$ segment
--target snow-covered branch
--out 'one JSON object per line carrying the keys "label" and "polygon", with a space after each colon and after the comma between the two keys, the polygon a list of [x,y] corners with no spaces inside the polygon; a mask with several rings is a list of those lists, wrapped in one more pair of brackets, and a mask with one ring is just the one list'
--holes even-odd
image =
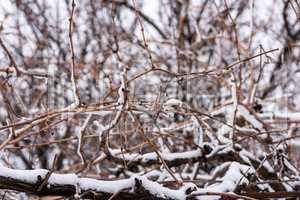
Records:
{"label": "snow-covered branch", "polygon": [[108,199],[113,196],[117,197],[117,199],[128,198],[136,199],[141,198],[147,199],[151,198],[158,199],[174,199],[178,200],[185,199],[192,191],[196,189],[195,185],[191,183],[186,183],[180,188],[176,189],[172,189],[162,186],[162,185],[150,180],[143,176],[138,176],[126,179],[118,180],[99,180],[88,178],[81,178],[75,174],[60,174],[52,173],[49,178],[46,185],[39,191],[37,190],[49,171],[44,169],[32,170],[21,170],[11,169],[0,165],[0,188],[21,191],[42,196],[51,195],[69,197],[71,197],[76,194],[76,187],[78,187],[80,198],[99,199]]}

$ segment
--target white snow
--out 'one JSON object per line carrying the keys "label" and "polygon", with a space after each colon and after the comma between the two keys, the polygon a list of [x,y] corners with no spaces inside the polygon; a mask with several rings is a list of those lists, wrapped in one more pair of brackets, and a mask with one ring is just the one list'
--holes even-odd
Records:
{"label": "white snow", "polygon": [[24,170],[14,169],[7,168],[0,164],[0,176],[12,178],[13,179],[17,179],[26,182],[30,183],[34,183],[38,181],[38,176],[39,176],[43,179],[46,175],[48,171],[43,169],[30,170],[26,170],[26,173]]}
{"label": "white snow", "polygon": [[178,190],[174,190],[164,187],[157,183],[152,181],[150,181],[144,177],[142,177],[141,176],[140,181],[142,181],[143,186],[146,190],[150,191],[150,193],[155,195],[155,196],[163,198],[169,198],[181,200],[186,198],[187,195],[185,193],[186,189],[196,187],[195,185],[191,183],[185,184],[182,188]]}
{"label": "white snow", "polygon": [[132,178],[128,179],[111,181],[97,180],[89,178],[81,178],[79,184],[80,187],[84,190],[90,190],[106,192],[110,193],[114,193],[119,191],[125,189],[131,188],[134,184],[134,179]]}
{"label": "white snow", "polygon": [[253,125],[253,127],[254,127],[259,130],[265,130],[262,123],[257,119],[256,118],[253,114],[251,114],[249,110],[242,105],[239,105],[238,107],[238,111],[239,115],[243,116],[247,121]]}
{"label": "white snow", "polygon": [[[91,190],[101,192],[111,193],[115,193],[121,191],[125,189],[133,189],[136,184],[136,180],[139,181],[142,186],[152,194],[157,197],[161,197],[170,198],[181,200],[186,198],[185,191],[189,188],[197,188],[193,183],[184,184],[179,190],[174,190],[164,187],[158,183],[149,180],[144,176],[134,176],[128,179],[116,180],[99,180],[88,178],[80,178],[75,174],[60,174],[52,173],[49,178],[47,187],[51,187],[51,185],[72,185],[78,188],[79,192],[83,190],[86,191]],[[49,171],[41,169],[35,170],[21,170],[11,169],[0,165],[0,177],[6,177],[23,181],[27,183],[35,183],[44,179]]]}
{"label": "white snow", "polygon": [[[154,152],[142,154],[134,153],[122,153],[121,150],[117,149],[109,149],[109,150],[112,155],[112,156],[117,157],[121,159],[125,159],[127,161],[137,161],[139,160],[145,163],[145,162],[153,160],[158,160],[157,154]],[[169,152],[160,153],[160,155],[164,160],[168,161],[172,161],[178,159],[190,159],[200,157],[202,154],[201,150],[199,149],[195,150],[193,150],[184,152],[168,153]]]}
{"label": "white snow", "polygon": [[[237,186],[243,183],[244,183],[248,184],[248,180],[244,177],[245,174],[254,173],[254,169],[253,169],[248,166],[240,164],[236,162],[232,162],[229,167],[224,177],[221,178],[222,183],[215,183],[203,189],[199,189],[191,194],[202,194],[208,192],[225,192],[234,191]],[[215,200],[220,198],[220,196],[200,196],[199,199],[208,200]]]}

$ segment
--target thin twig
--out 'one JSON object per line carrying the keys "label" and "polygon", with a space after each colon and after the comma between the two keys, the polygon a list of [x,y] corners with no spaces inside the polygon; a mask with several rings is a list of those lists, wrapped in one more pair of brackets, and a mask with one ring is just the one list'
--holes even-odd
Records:
{"label": "thin twig", "polygon": [[16,63],[16,62],[8,49],[4,43],[1,37],[0,38],[0,44],[3,49],[8,57],[9,57],[9,59],[15,70],[18,76],[20,75],[20,71]]}
{"label": "thin twig", "polygon": [[72,4],[71,13],[69,20],[69,38],[71,50],[72,61],[71,72],[71,81],[73,93],[75,101],[75,106],[78,106],[80,103],[79,97],[76,84],[75,75],[75,58],[74,47],[72,34],[73,30],[73,18],[75,10],[76,4],[75,5],[75,0],[72,0]]}
{"label": "thin twig", "polygon": [[57,154],[55,154],[54,159],[53,161],[51,170],[47,173],[45,178],[41,184],[39,186],[37,190],[37,192],[43,191],[42,190],[48,182],[49,179],[51,175],[55,170],[55,168],[57,161],[57,156],[58,158]]}

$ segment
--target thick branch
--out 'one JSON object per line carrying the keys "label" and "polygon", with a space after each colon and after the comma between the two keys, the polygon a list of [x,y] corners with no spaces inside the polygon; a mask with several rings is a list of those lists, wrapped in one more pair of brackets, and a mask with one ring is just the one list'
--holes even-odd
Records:
{"label": "thick branch", "polygon": [[190,183],[186,184],[181,188],[176,190],[170,189],[150,180],[143,176],[141,176],[120,180],[113,180],[107,181],[88,178],[80,178],[74,174],[58,174],[52,173],[48,180],[46,186],[39,190],[40,186],[44,181],[49,171],[44,169],[36,170],[20,170],[12,169],[0,166],[0,188],[25,192],[41,196],[51,195],[69,197],[75,195],[76,191],[80,191],[80,198],[97,199],[109,199],[113,194],[115,199],[183,199],[196,188],[195,185]]}

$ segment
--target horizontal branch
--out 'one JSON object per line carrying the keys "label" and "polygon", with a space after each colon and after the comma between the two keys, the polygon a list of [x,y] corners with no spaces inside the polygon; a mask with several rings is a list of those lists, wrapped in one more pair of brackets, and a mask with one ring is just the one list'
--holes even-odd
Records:
{"label": "horizontal branch", "polygon": [[[202,165],[204,170],[209,166],[216,166],[222,163],[227,162],[234,162],[234,161],[253,167],[253,169],[257,170],[257,173],[262,180],[277,180],[278,178],[276,172],[272,169],[269,168],[270,164],[266,161],[260,162],[262,161],[258,160],[247,151],[243,149],[238,149],[237,146],[235,150],[232,146],[224,145],[216,147],[213,147],[209,145],[204,145],[203,149],[193,150],[184,152],[176,153],[161,153],[161,157],[168,166],[169,167],[175,167],[189,163],[194,163],[198,162]],[[157,164],[161,164],[160,158],[153,152],[144,154],[132,153],[123,153],[119,150],[109,149],[109,153],[108,158],[114,162],[123,165],[125,161],[127,166],[130,169],[131,166],[141,166],[145,167]],[[270,183],[271,187],[276,190],[284,190],[283,184],[279,183]]]}
{"label": "horizontal branch", "polygon": [[[222,182],[201,189],[193,183],[184,183],[182,186],[171,189],[149,179],[145,176],[135,176],[127,179],[113,180],[100,180],[89,178],[81,178],[75,174],[62,174],[52,173],[49,175],[49,170],[42,169],[30,170],[25,170],[11,169],[0,165],[0,189],[5,189],[18,191],[41,196],[62,196],[67,197],[78,196],[82,199],[109,199],[112,197],[115,199],[155,199],[162,200],[166,199],[170,200],[174,199],[196,199],[198,195],[210,196],[216,187],[217,188],[226,190],[232,193],[222,193],[223,196],[230,197],[240,197],[240,195],[233,193],[240,183],[247,182],[244,176],[245,173],[254,173],[247,165],[242,165],[234,161],[230,166]],[[254,198],[258,199],[286,197],[294,197],[299,196],[299,192],[288,192],[283,191],[279,192],[266,192],[260,193],[246,192],[242,192],[242,195],[248,199]],[[235,177],[231,175],[235,173]],[[216,195],[220,194],[214,193]]]}
{"label": "horizontal branch", "polygon": [[[254,159],[254,157],[249,155],[247,151],[242,149],[238,150],[233,149],[232,146],[224,145],[216,147],[213,147],[207,144],[202,147],[204,148],[182,152],[170,153],[161,153],[161,157],[164,161],[169,167],[174,167],[190,163],[200,162],[202,164],[213,164],[225,162],[234,161],[250,165],[256,169],[262,164],[259,160]],[[133,166],[141,165],[142,166],[148,166],[158,164],[162,164],[156,153],[152,152],[143,154],[135,153],[122,153],[121,150],[109,149],[108,154],[109,152],[108,158],[116,163],[124,164],[124,160],[128,167]],[[273,179],[276,177],[276,173],[270,172],[264,164],[259,168],[259,173],[265,178],[269,178]],[[245,158],[248,158],[246,163]]]}
{"label": "horizontal branch", "polygon": [[0,189],[6,189],[19,191],[42,196],[46,196],[51,195],[69,197],[75,195],[77,190],[79,192],[80,198],[97,199],[108,199],[114,195],[114,199],[185,199],[190,193],[196,189],[195,185],[191,183],[187,183],[177,190],[165,187],[158,183],[149,180],[144,176],[140,176],[119,180],[98,180],[90,178],[81,178],[74,174],[60,174],[52,173],[48,179],[47,184],[42,188],[39,187],[44,181],[49,171],[44,169],[30,170],[23,170],[11,169],[0,165]]}
{"label": "horizontal branch", "polygon": [[254,198],[258,199],[262,199],[279,198],[295,198],[300,196],[300,191],[288,191],[290,192],[284,191],[278,191],[274,192],[249,192],[243,193],[243,195]]}

